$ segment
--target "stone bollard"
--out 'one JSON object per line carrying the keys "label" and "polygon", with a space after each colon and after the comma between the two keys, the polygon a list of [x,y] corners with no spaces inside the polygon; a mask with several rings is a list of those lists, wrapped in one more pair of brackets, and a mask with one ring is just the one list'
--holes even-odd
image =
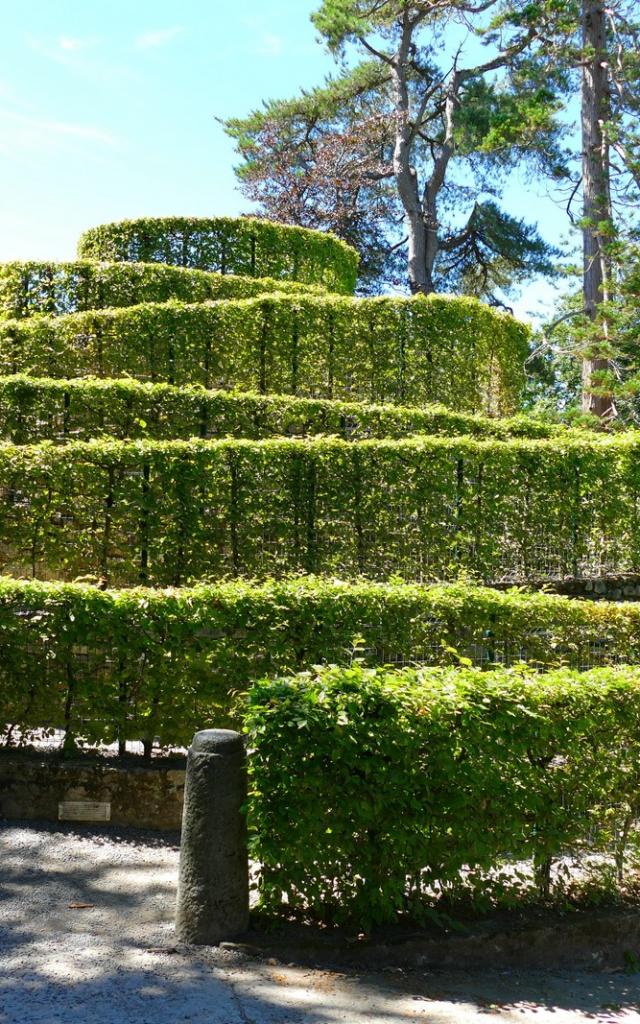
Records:
{"label": "stone bollard", "polygon": [[249,883],[245,817],[241,810],[247,791],[245,753],[242,735],[229,730],[213,729],[196,733],[188,753],[181,842],[176,930],[179,940],[190,944],[211,945],[236,936],[247,930],[249,922]]}

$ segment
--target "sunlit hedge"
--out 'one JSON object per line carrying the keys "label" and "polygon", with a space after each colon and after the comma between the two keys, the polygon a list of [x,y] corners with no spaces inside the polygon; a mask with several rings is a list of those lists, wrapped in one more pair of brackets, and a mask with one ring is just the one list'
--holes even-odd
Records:
{"label": "sunlit hedge", "polygon": [[356,299],[327,296],[299,297],[279,296],[191,305],[174,302],[75,314],[71,316],[8,321],[0,325],[0,374],[25,373],[52,377],[98,376],[103,377],[133,376],[141,379],[272,393],[418,405],[438,401],[457,411],[508,414],[516,408],[523,384],[529,332],[525,325],[470,298]]}
{"label": "sunlit hedge", "polygon": [[640,488],[639,439],[632,434],[618,437],[490,440],[440,437],[361,441],[357,445],[337,438],[205,441],[74,442],[66,445],[0,446],[0,569],[20,575],[72,578],[86,573],[122,586],[144,581],[161,585],[231,575],[262,576],[304,571],[376,578],[449,579],[466,570],[489,582],[499,579],[525,580],[640,568],[640,532],[637,511]]}
{"label": "sunlit hedge", "polygon": [[79,258],[136,262],[154,262],[218,272],[283,279],[322,285],[332,291],[349,294],[355,290],[358,262],[357,252],[331,234],[273,223],[255,218],[173,218],[145,218],[102,225],[87,231],[79,238],[78,251]]}
{"label": "sunlit hedge", "polygon": [[16,262],[0,264],[0,320],[24,318],[39,314],[58,316],[70,313],[114,307],[125,307],[142,303],[175,300],[194,303],[211,300],[248,298],[271,292],[299,294],[322,293],[321,288],[289,282],[219,274],[155,264],[98,263],[86,260],[73,262]]}
{"label": "sunlit hedge", "polygon": [[449,909],[456,897],[483,909],[495,903],[513,907],[534,894],[546,899],[552,889],[553,859],[607,851],[613,855],[608,884],[620,883],[629,829],[637,810],[640,775],[640,676],[637,668],[601,669],[583,675],[564,669],[540,676],[530,670],[482,672],[466,669],[372,673],[356,666],[257,685],[251,690],[248,709],[251,785],[249,808],[254,857],[259,863],[262,904],[269,910],[301,911],[361,928],[392,920],[401,912],[419,917],[434,908]]}
{"label": "sunlit hedge", "polygon": [[197,437],[221,438],[227,436],[257,439],[278,436],[338,435],[348,440],[361,440],[370,437],[400,437],[416,433],[486,437],[551,437],[567,432],[564,427],[523,415],[500,419],[453,412],[440,405],[423,408],[368,404],[250,393],[205,390],[196,386],[143,383],[132,379],[42,379],[19,375],[0,377],[0,439],[22,444],[51,440],[59,443],[105,436],[164,440]]}
{"label": "sunlit hedge", "polygon": [[66,728],[77,741],[107,742],[159,737],[161,744],[187,744],[196,729],[240,720],[232,711],[234,696],[262,676],[294,672],[325,663],[349,665],[355,657],[370,665],[419,663],[453,665],[461,658],[486,666],[496,662],[512,664],[524,659],[540,667],[563,663],[579,668],[640,661],[640,604],[587,603],[542,593],[503,592],[463,585],[426,587],[404,584],[349,583],[310,578],[256,585],[241,581],[167,591],[148,589],[103,591],[89,585],[0,580],[0,730],[6,743],[8,726],[14,725],[13,740],[44,726]]}

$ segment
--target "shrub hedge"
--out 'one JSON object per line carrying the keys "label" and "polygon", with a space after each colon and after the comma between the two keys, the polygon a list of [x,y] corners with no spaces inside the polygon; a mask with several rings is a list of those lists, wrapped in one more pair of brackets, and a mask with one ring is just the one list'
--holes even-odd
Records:
{"label": "shrub hedge", "polygon": [[118,586],[142,582],[169,586],[230,575],[263,576],[301,571],[387,579],[395,574],[411,579],[450,579],[466,569],[484,580],[524,580],[640,569],[640,533],[637,516],[640,481],[639,439],[633,434],[610,438],[501,441],[438,437],[350,443],[336,438],[151,442],[91,441],[64,445],[0,446],[0,570],[18,575],[67,578],[91,573]]}
{"label": "shrub hedge", "polygon": [[486,412],[504,415],[514,411],[523,383],[528,327],[472,299],[440,297],[353,299],[328,296],[300,297],[278,296],[190,305],[172,302],[55,317],[8,321],[0,325],[0,374],[26,373],[48,377],[129,376],[147,380],[283,394],[420,405],[437,400],[460,412]]}
{"label": "shrub hedge", "polygon": [[[401,911],[421,912],[444,898],[466,897],[483,906],[490,899],[511,902],[531,890],[518,863],[532,859],[540,895],[548,895],[552,859],[567,853],[594,852],[637,815],[640,778],[640,680],[638,668],[598,670],[583,675],[562,669],[539,677],[527,670],[481,673],[476,670],[370,671],[354,666],[253,686],[249,696],[247,721],[250,749],[251,791],[249,809],[255,858],[261,863],[261,901],[271,910],[282,909],[284,893],[287,912],[302,910],[362,927],[391,920]],[[614,844],[615,854],[624,855],[623,839]]]}
{"label": "shrub hedge", "polygon": [[320,284],[332,291],[349,294],[355,290],[358,262],[357,252],[332,234],[272,223],[254,218],[145,218],[102,225],[84,232],[79,241],[78,254],[80,258],[134,262],[155,262],[216,272],[288,279],[309,284]]}
{"label": "shrub hedge", "polygon": [[401,437],[416,433],[486,437],[553,437],[567,432],[563,426],[523,415],[500,419],[453,412],[438,404],[426,408],[378,405],[249,393],[205,390],[201,387],[146,383],[130,379],[79,378],[64,380],[15,375],[0,378],[0,439],[22,444],[50,441],[89,440],[103,435],[124,439],[150,438],[160,440],[234,436],[252,439],[282,436],[338,435],[350,441],[373,437]]}
{"label": "shrub hedge", "polygon": [[196,729],[239,722],[232,710],[235,694],[246,691],[251,681],[262,676],[290,673],[328,663],[349,665],[355,657],[370,665],[415,663],[453,665],[465,659],[479,665],[512,664],[524,659],[541,667],[565,663],[580,668],[640,661],[640,604],[578,601],[542,593],[505,592],[462,584],[428,587],[406,584],[354,583],[309,577],[257,585],[242,581],[164,591],[144,588],[105,592],[88,585],[0,579],[0,730],[7,741],[11,724],[26,737],[41,726],[67,728],[70,738],[91,743],[158,738],[163,745],[188,744]]}
{"label": "shrub hedge", "polygon": [[300,294],[321,293],[321,289],[292,282],[217,274],[156,264],[97,263],[86,260],[60,263],[44,262],[15,262],[0,264],[0,320],[25,318],[40,314],[57,316],[87,310],[130,306],[142,303],[175,300],[193,303],[216,299],[231,299],[248,298],[271,292]]}

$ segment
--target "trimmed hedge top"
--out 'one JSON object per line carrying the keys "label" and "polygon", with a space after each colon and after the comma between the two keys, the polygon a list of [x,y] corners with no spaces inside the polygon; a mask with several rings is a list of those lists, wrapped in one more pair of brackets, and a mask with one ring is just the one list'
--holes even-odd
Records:
{"label": "trimmed hedge top", "polygon": [[[416,433],[501,438],[571,436],[570,428],[524,415],[500,419],[454,412],[439,404],[422,408],[358,403],[324,399],[307,399],[290,396],[208,390],[200,386],[157,384],[129,379],[76,378],[63,380],[16,375],[0,377],[0,439],[20,445],[50,440],[59,443],[108,436],[121,439],[152,439],[159,440],[234,437],[252,439],[286,436],[336,435],[352,441],[370,438],[398,438]],[[583,430],[575,436],[586,436]]]}
{"label": "trimmed hedge top", "polygon": [[99,226],[85,232],[78,241],[79,258],[133,262],[151,262],[254,277],[271,277],[325,286],[330,291],[351,294],[355,290],[358,262],[356,251],[331,234],[273,223],[255,218],[197,218],[171,217],[128,220]]}
{"label": "trimmed hedge top", "polygon": [[19,319],[39,314],[59,316],[64,314],[113,307],[125,307],[141,303],[177,300],[188,302],[203,302],[208,300],[249,298],[271,292],[302,294],[325,292],[318,286],[300,284],[292,281],[236,276],[150,263],[113,263],[79,260],[70,262],[19,261],[0,264],[0,320]]}
{"label": "trimmed hedge top", "polygon": [[45,377],[130,376],[181,385],[190,384],[272,393],[416,405],[439,401],[457,411],[506,415],[516,410],[524,381],[524,368],[530,332],[526,325],[471,298],[432,297],[357,299],[333,295],[299,296],[273,295],[251,299],[218,301],[207,304],[149,303],[125,308],[0,323],[0,373],[24,372]]}

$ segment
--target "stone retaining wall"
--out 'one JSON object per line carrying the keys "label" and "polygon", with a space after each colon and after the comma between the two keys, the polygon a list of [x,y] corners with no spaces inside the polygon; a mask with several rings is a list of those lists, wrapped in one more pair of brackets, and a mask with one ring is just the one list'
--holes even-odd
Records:
{"label": "stone retaining wall", "polygon": [[159,760],[149,765],[84,758],[66,761],[54,756],[42,756],[5,751],[0,754],[0,818],[10,819],[71,820],[161,830],[179,830],[181,826],[185,773],[185,759]]}
{"label": "stone retaining wall", "polygon": [[[545,590],[550,593],[557,594],[579,599],[592,600],[627,601],[640,601],[640,574],[620,574],[593,578],[567,578],[563,580],[547,580],[528,584],[529,589]],[[501,582],[491,585],[500,590],[506,590],[515,585],[511,582]]]}

